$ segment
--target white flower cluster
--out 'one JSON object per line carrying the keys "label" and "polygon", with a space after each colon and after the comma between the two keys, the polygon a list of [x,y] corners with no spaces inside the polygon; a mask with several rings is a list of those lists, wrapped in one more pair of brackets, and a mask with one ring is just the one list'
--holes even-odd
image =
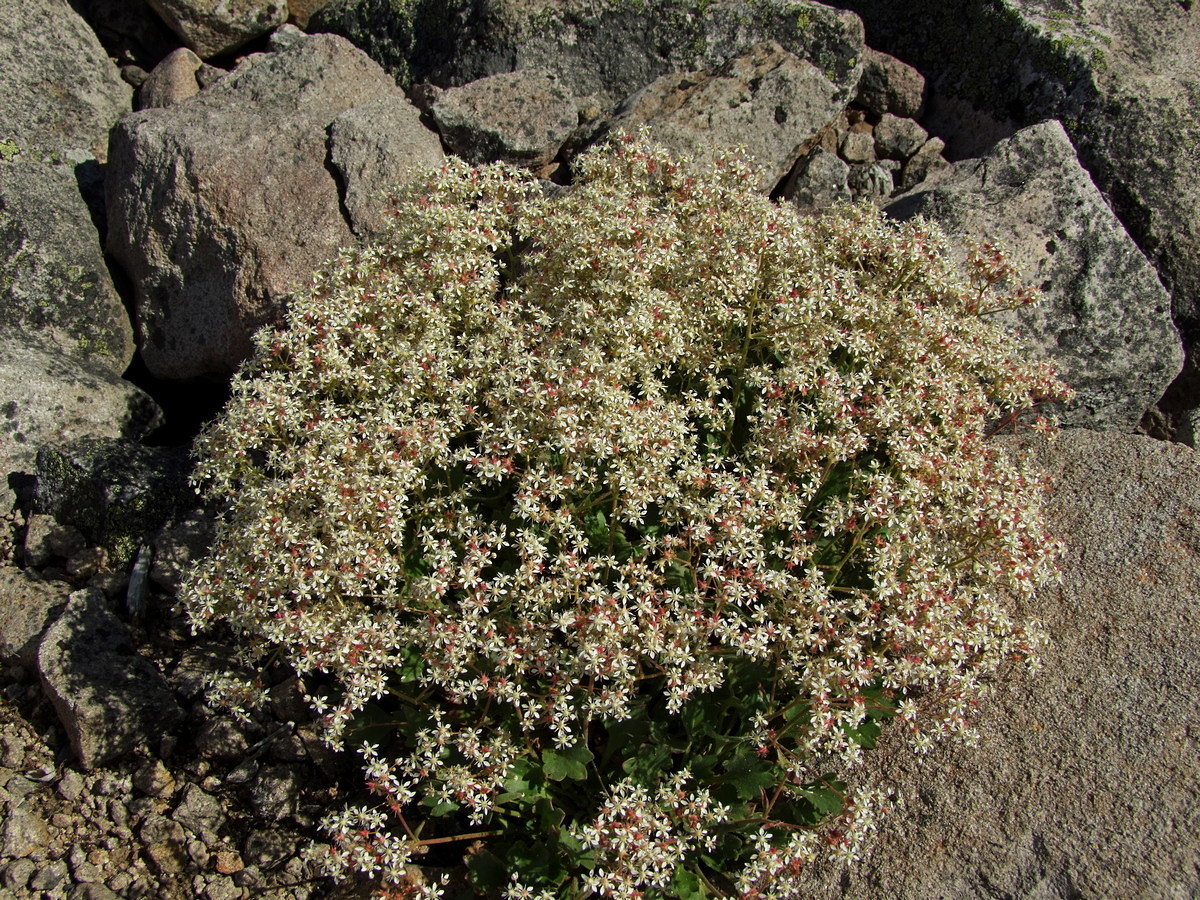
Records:
{"label": "white flower cluster", "polygon": [[[941,718],[902,715],[917,742],[964,730],[973,691],[1002,661],[1037,651],[1037,629],[1010,620],[1000,596],[1033,591],[1053,570],[1058,549],[1039,516],[1043,480],[988,440],[992,424],[1065,391],[1047,365],[1022,365],[1012,339],[982,314],[1030,297],[1004,290],[1011,271],[991,248],[979,248],[966,275],[949,263],[942,234],[923,221],[894,226],[869,209],[850,208],[810,221],[755,194],[746,167],[733,157],[704,174],[633,137],[582,159],[577,185],[552,195],[512,169],[448,162],[434,178],[396,198],[390,240],[339,259],[294,300],[286,327],[261,332],[225,415],[198,441],[199,481],[226,506],[214,552],[192,572],[182,596],[196,628],[218,619],[282,652],[299,671],[326,673],[338,690],[316,700],[334,742],[372,698],[400,698],[416,723],[406,759],[368,758],[370,780],[396,809],[413,800],[456,803],[483,823],[523,751],[586,743],[590,723],[629,718],[642,685],[661,678],[671,712],[721,685],[738,659],[767,665],[776,673],[772,696],[808,706],[784,741],[769,710],[751,730],[763,753],[778,754],[800,778],[812,753],[856,753],[848,734],[867,718],[866,688],[945,694]],[[653,829],[703,797],[673,798],[618,783],[579,833],[600,846],[635,811]],[[401,872],[408,857],[372,812],[352,810],[330,820],[336,830],[372,833],[352,864]],[[648,863],[632,844],[617,854],[651,885],[702,836],[710,807],[669,855]],[[596,870],[595,890],[606,893],[609,874]],[[782,851],[767,840],[762,860]]]}
{"label": "white flower cluster", "polygon": [[583,881],[583,888],[599,896],[634,900],[643,896],[646,888],[665,888],[672,880],[679,862],[698,848],[712,850],[716,840],[714,826],[726,821],[729,810],[713,802],[707,790],[688,787],[690,773],[685,769],[666,779],[653,793],[627,778],[615,784],[592,822],[575,830],[575,837],[585,846],[596,851],[597,867]]}

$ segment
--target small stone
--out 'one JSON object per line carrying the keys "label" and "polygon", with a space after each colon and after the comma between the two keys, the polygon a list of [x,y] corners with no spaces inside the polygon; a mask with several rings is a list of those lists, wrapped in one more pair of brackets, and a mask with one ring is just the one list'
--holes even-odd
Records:
{"label": "small stone", "polygon": [[[39,577],[33,570],[2,566],[0,572],[0,662],[19,667],[32,666],[36,659],[37,647],[42,635],[66,603],[69,589],[66,585]],[[14,763],[12,768],[20,768],[20,764]],[[17,699],[14,689],[10,695]]]}
{"label": "small stone", "polygon": [[549,75],[529,71],[516,71],[489,76],[442,92],[430,111],[446,147],[455,154],[475,164],[499,161],[535,168],[547,164],[554,158],[578,124],[577,104],[568,91]]}
{"label": "small stone", "polygon": [[104,879],[103,871],[100,867],[89,862],[85,861],[71,868],[72,876],[75,882],[82,884],[102,883]]}
{"label": "small stone", "polygon": [[112,614],[102,593],[91,588],[71,594],[65,610],[47,630],[38,646],[37,661],[41,682],[67,732],[72,747],[84,768],[90,769],[170,730],[185,717],[167,684],[153,664],[137,651],[127,626]]}
{"label": "small stone", "polygon": [[215,854],[216,861],[215,866],[216,871],[223,875],[232,875],[243,870],[245,866],[240,854],[232,850],[222,850]]}
{"label": "small stone", "polygon": [[917,117],[924,106],[925,79],[916,69],[892,57],[867,47],[864,54],[864,67],[859,81],[857,102],[877,116],[889,112],[899,116]]}
{"label": "small stone", "polygon": [[206,58],[232,52],[257,37],[267,34],[285,22],[287,17],[287,3],[270,0],[245,0],[235,3],[192,2],[192,0],[149,0],[150,5],[173,31],[200,56]]}
{"label": "small stone", "polygon": [[903,190],[908,190],[913,187],[940,172],[950,170],[950,165],[945,159],[942,154],[945,148],[944,142],[939,138],[934,137],[929,139],[904,165],[899,186]]}
{"label": "small stone", "polygon": [[29,808],[10,802],[4,804],[5,813],[3,823],[0,827],[0,856],[12,858],[28,857],[50,842],[50,835],[45,821],[35,812]]}
{"label": "small stone", "polygon": [[84,789],[83,777],[77,771],[66,769],[56,787],[56,793],[65,800],[72,802],[77,801]]}
{"label": "small stone", "polygon": [[153,563],[149,573],[150,580],[172,594],[179,589],[185,574],[193,560],[203,555],[212,541],[215,531],[215,521],[210,517],[197,513],[167,526],[155,537]]}
{"label": "small stone", "polygon": [[223,760],[241,759],[245,756],[249,746],[249,741],[243,728],[231,718],[219,716],[209,720],[196,736],[193,747],[201,756]]}
{"label": "small stone", "polygon": [[132,783],[130,779],[105,773],[96,779],[95,792],[102,797],[118,797],[124,794],[128,794]]}
{"label": "small stone", "polygon": [[123,827],[128,825],[129,819],[129,814],[128,809],[122,801],[118,798],[110,798],[108,805],[108,815],[114,829]]}
{"label": "small stone", "polygon": [[279,820],[294,813],[298,803],[299,785],[295,772],[287,766],[274,766],[261,771],[251,787],[251,801],[256,811],[265,818]]}
{"label": "small stone", "polygon": [[130,64],[121,67],[120,72],[122,79],[128,84],[136,89],[141,87],[149,76],[149,72],[139,66]]}
{"label": "small stone", "polygon": [[230,73],[224,69],[207,63],[204,63],[196,73],[197,80],[202,90],[210,87]]}
{"label": "small stone", "polygon": [[51,816],[50,823],[56,829],[61,830],[65,830],[73,827],[78,820],[74,817],[70,815],[62,813],[56,813]]}
{"label": "small stone", "polygon": [[139,830],[139,837],[146,845],[167,842],[182,846],[186,839],[186,833],[183,826],[157,813],[147,815]]}
{"label": "small stone", "polygon": [[186,870],[187,862],[181,845],[173,842],[160,842],[146,846],[146,855],[149,859],[153,870],[161,876],[180,875]]}
{"label": "small stone", "polygon": [[248,866],[235,873],[232,877],[235,884],[240,887],[252,889],[256,887],[262,879],[262,874],[257,866]]}
{"label": "small stone", "polygon": [[26,889],[37,867],[35,862],[27,858],[21,858],[10,861],[4,870],[3,883],[9,890],[20,893]]}
{"label": "small stone", "polygon": [[174,777],[160,759],[150,759],[137,770],[133,777],[133,784],[139,791],[152,797],[165,798],[169,797],[175,792],[176,782]]}
{"label": "small stone", "polygon": [[792,201],[800,211],[808,213],[826,209],[841,201],[850,201],[851,195],[848,180],[850,170],[848,165],[834,153],[818,148],[812,152],[792,187]]}
{"label": "small stone", "polygon": [[102,883],[77,884],[68,895],[68,900],[122,900],[115,893]]}
{"label": "small stone", "polygon": [[918,152],[924,145],[929,137],[928,133],[915,121],[888,114],[884,114],[874,131],[874,147],[877,157],[898,160],[906,160]]}
{"label": "small stone", "polygon": [[207,848],[203,842],[198,840],[192,840],[187,843],[186,847],[188,855],[197,868],[203,869],[208,866],[211,856]]}
{"label": "small stone", "polygon": [[864,163],[873,162],[875,158],[873,137],[870,133],[850,131],[842,138],[839,148],[839,153],[844,160],[850,163]]}
{"label": "small stone", "polygon": [[208,900],[239,900],[242,896],[242,888],[235,884],[232,878],[225,877],[216,877],[211,880],[204,890],[203,896]]}
{"label": "small stone", "polygon": [[42,568],[54,557],[68,557],[88,546],[85,537],[74,527],[60,525],[53,516],[41,513],[34,513],[28,517],[24,546],[24,556],[26,565],[33,568]]}
{"label": "small stone", "polygon": [[126,891],[133,882],[132,876],[124,872],[117,872],[109,877],[105,883],[110,889],[119,894]]}
{"label": "small stone", "polygon": [[200,87],[195,74],[202,64],[200,58],[188,48],[182,47],[169,54],[160,61],[140,88],[138,96],[139,109],[166,107],[182,101],[199,92]]}
{"label": "small stone", "polygon": [[297,843],[284,832],[272,829],[253,832],[247,837],[243,849],[242,856],[248,864],[247,868],[273,868],[294,855]]}
{"label": "small stone", "polygon": [[268,695],[272,710],[281,721],[288,722],[301,722],[311,719],[311,711],[305,699],[304,684],[298,677],[293,677],[276,685],[269,690]]}
{"label": "small stone", "polygon": [[855,198],[876,202],[887,198],[893,190],[893,182],[891,173],[877,163],[851,166],[847,182]]}
{"label": "small stone", "polygon": [[14,735],[0,734],[0,766],[11,769],[18,769],[23,766],[25,754],[24,745]]}
{"label": "small stone", "polygon": [[48,863],[39,868],[30,880],[29,886],[32,890],[42,892],[49,892],[67,880],[69,875],[67,864],[62,860],[56,860]]}
{"label": "small stone", "polygon": [[226,816],[218,800],[205,792],[198,785],[190,784],[183,789],[182,797],[175,810],[172,818],[194,834],[201,835],[217,832],[225,822]]}
{"label": "small stone", "polygon": [[103,547],[87,547],[71,555],[68,559],[65,567],[68,574],[78,581],[88,581],[107,569],[108,553]]}
{"label": "small stone", "polygon": [[287,50],[298,45],[307,39],[308,35],[296,25],[285,23],[272,32],[268,38],[268,49],[272,52],[279,52]]}

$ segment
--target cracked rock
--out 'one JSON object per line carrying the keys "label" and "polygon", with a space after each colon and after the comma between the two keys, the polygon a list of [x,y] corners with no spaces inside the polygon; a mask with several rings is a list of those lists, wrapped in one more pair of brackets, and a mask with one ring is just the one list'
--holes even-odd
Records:
{"label": "cracked rock", "polygon": [[83,766],[88,769],[156,739],[182,721],[183,713],[157,668],[135,651],[127,628],[110,613],[101,592],[91,589],[73,593],[65,609],[45,634],[38,649],[37,663],[42,684],[66,730],[73,749]]}
{"label": "cracked rock", "polygon": [[136,296],[135,310],[144,361],[153,374],[162,378],[227,377],[250,353],[252,332],[277,316],[290,291],[307,283],[313,271],[356,239],[342,209],[338,177],[329,160],[329,127],[345,111],[381,97],[408,104],[391,78],[365,54],[343,39],[322,33],[281,52],[251,55],[230,73],[184,103],[123,116],[112,133],[106,186],[109,221],[108,247],[134,281]]}

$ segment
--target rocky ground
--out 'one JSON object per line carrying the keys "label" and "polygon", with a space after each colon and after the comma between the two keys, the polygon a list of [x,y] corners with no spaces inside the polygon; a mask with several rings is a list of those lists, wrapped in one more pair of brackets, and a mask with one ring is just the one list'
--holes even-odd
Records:
{"label": "rocky ground", "polygon": [[1200,425],[1200,167],[1195,60],[1200,11],[1182,0],[1055,0],[706,3],[700,17],[682,0],[645,4],[484,0],[405,4],[360,0],[247,0],[200,15],[208,0],[0,0],[0,107],[0,465],[15,506],[0,526],[0,898],[361,898],[365,885],[337,886],[304,859],[324,812],[340,807],[359,782],[356,763],[321,746],[290,672],[276,671],[270,706],[245,723],[205,706],[202,681],[236,656],[228,635],[192,636],[171,607],[181,565],[203,546],[203,520],[187,519],[179,463],[199,418],[213,413],[255,327],[284,305],[289,290],[340,247],[372,236],[381,212],[378,192],[448,152],[475,161],[501,159],[566,182],[574,153],[617,126],[645,126],[674,149],[703,154],[720,145],[751,145],[762,162],[763,189],[807,215],[844,199],[872,200],[900,217],[918,212],[936,219],[956,241],[1001,239],[1047,299],[1021,327],[1080,392],[1065,416],[1075,426],[1049,463],[1067,486],[1056,516],[1071,550],[1063,592],[1042,609],[1059,647],[1039,682],[999,690],[979,751],[940,751],[920,769],[903,748],[881,750],[874,765],[913,799],[912,814],[885,826],[877,854],[853,872],[815,872],[811,897],[1200,898],[1200,816],[1195,605],[1200,554],[1200,468],[1193,448]]}
{"label": "rocky ground", "polygon": [[304,850],[320,838],[315,824],[323,813],[345,802],[342,785],[354,785],[347,759],[327,752],[311,728],[294,680],[285,677],[272,692],[272,706],[246,723],[207,708],[200,693],[203,676],[231,654],[231,645],[207,638],[197,640],[162,606],[154,603],[143,624],[130,629],[138,651],[164,674],[187,713],[182,725],[169,734],[90,771],[80,766],[61,722],[35,671],[17,664],[0,670],[0,801],[4,812],[0,835],[0,900],[79,898],[172,898],[310,900],[339,894],[332,882],[304,859]]}

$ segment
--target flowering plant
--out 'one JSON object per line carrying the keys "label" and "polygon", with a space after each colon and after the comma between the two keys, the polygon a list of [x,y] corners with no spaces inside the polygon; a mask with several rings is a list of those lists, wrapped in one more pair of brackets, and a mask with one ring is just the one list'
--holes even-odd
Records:
{"label": "flowering plant", "polygon": [[332,741],[357,745],[378,804],[330,814],[331,866],[376,873],[397,897],[413,895],[412,869],[431,848],[458,847],[478,891],[508,898],[787,896],[801,867],[827,848],[852,857],[878,797],[850,791],[832,772],[874,742],[884,718],[898,717],[920,750],[941,735],[967,733],[967,711],[984,678],[1007,659],[1034,660],[1040,632],[1007,616],[1000,596],[1033,591],[1053,570],[1058,547],[1040,521],[1041,478],[988,440],[992,424],[1067,393],[1048,366],[1019,364],[1013,338],[986,318],[988,311],[1030,301],[997,251],[978,247],[961,275],[933,225],[893,224],[863,207],[808,221],[754,193],[750,168],[733,155],[704,173],[633,136],[581,158],[577,184],[551,195],[516,170],[451,162],[394,200],[389,240],[342,256],[294,300],[286,327],[261,332],[224,415],[198,440],[198,480],[225,508],[213,553],[192,572],[182,597],[196,627],[221,619],[327,687],[311,696]]}

